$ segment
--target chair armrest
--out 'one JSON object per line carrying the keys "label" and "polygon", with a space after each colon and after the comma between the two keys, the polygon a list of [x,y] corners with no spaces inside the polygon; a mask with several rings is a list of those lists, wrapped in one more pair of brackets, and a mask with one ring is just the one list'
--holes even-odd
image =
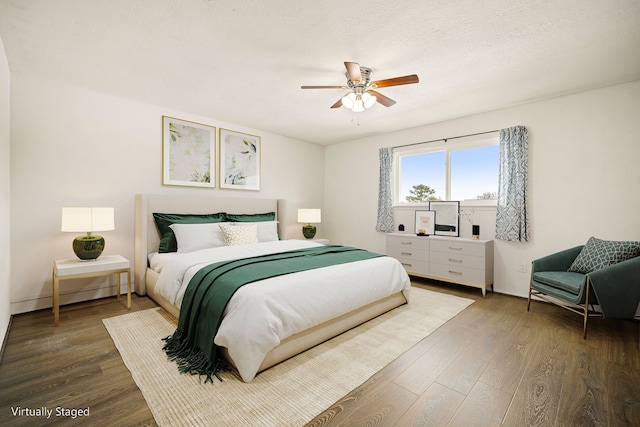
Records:
{"label": "chair armrest", "polygon": [[543,271],[567,271],[582,249],[585,245],[581,245],[568,249],[537,259],[532,262],[532,273]]}
{"label": "chair armrest", "polygon": [[622,262],[611,265],[587,274],[597,298],[604,316],[611,318],[620,318],[629,319],[633,318],[640,302],[640,256]]}

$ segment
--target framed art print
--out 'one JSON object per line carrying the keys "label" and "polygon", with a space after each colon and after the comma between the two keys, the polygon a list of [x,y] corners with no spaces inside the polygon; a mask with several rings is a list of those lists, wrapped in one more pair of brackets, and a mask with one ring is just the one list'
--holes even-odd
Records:
{"label": "framed art print", "polygon": [[225,129],[220,129],[219,147],[220,151],[220,188],[227,189],[234,189],[259,191],[261,182],[260,178],[261,168],[261,140],[259,136],[252,135]]}
{"label": "framed art print", "polygon": [[429,205],[429,209],[435,212],[435,235],[459,237],[459,201],[430,201]]}
{"label": "framed art print", "polygon": [[163,161],[162,166],[163,184],[215,188],[215,163],[215,143],[216,131],[215,127],[165,116],[162,116],[163,128],[162,134],[163,142],[162,149]]}
{"label": "framed art print", "polygon": [[420,236],[425,235],[433,235],[435,228],[435,212],[430,210],[415,210],[415,234]]}

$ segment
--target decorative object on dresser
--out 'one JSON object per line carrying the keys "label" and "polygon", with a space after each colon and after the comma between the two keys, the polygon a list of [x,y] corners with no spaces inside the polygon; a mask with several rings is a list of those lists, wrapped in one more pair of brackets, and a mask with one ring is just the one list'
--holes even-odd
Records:
{"label": "decorative object on dresser", "polygon": [[313,239],[316,233],[316,226],[311,223],[321,223],[321,209],[298,209],[298,222],[307,224],[302,227],[302,232],[305,238],[309,239]]}
{"label": "decorative object on dresser", "polygon": [[474,220],[473,218],[475,211],[474,209],[463,209],[459,212],[459,216],[467,218],[472,227],[472,239],[477,240],[481,239],[480,238],[480,226],[474,224]]}
{"label": "decorative object on dresser", "polygon": [[84,260],[96,260],[104,250],[105,242],[103,236],[91,234],[95,231],[107,231],[114,230],[114,208],[110,207],[62,207],[61,232],[86,232],[86,234],[75,238],[72,244],[74,252],[79,259]]}
{"label": "decorative object on dresser", "polygon": [[434,234],[438,235],[455,237],[459,236],[459,201],[429,201],[429,210],[435,211],[435,229]]}
{"label": "decorative object on dresser", "polygon": [[215,188],[215,164],[215,127],[165,116],[163,116],[163,142],[162,149],[163,161],[162,165],[163,185],[193,186]]}
{"label": "decorative object on dresser", "polygon": [[421,236],[433,235],[435,228],[435,212],[428,210],[415,210],[415,234]]}
{"label": "decorative object on dresser", "polygon": [[493,240],[478,240],[437,236],[418,236],[402,233],[388,233],[386,239],[386,254],[399,260],[407,272],[411,275],[423,277],[480,288],[485,298],[487,285],[493,287]]}

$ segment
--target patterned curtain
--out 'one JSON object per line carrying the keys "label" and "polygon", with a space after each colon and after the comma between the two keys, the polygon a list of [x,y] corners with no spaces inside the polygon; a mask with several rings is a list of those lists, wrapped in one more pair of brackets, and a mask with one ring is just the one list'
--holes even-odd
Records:
{"label": "patterned curtain", "polygon": [[393,201],[391,183],[391,179],[393,164],[393,148],[388,147],[379,149],[380,168],[378,204],[378,208],[376,230],[382,232],[392,232],[394,227],[393,206]]}
{"label": "patterned curtain", "polygon": [[496,239],[511,241],[529,241],[529,233],[528,215],[526,203],[527,196],[528,142],[528,131],[523,125],[500,130],[499,140],[500,144],[499,175],[498,198],[496,216]]}

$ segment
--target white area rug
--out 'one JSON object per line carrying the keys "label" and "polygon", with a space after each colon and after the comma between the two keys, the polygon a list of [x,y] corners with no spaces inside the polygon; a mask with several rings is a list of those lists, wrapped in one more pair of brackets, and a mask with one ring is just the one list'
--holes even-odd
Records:
{"label": "white area rug", "polygon": [[222,372],[223,381],[205,384],[196,376],[180,374],[175,363],[168,361],[162,349],[162,338],[174,333],[176,322],[160,308],[131,313],[103,320],[106,327],[159,425],[168,426],[301,426],[323,411],[414,345],[471,304],[471,300],[412,287],[409,304],[395,309],[261,373],[250,383],[245,383],[233,372]]}

